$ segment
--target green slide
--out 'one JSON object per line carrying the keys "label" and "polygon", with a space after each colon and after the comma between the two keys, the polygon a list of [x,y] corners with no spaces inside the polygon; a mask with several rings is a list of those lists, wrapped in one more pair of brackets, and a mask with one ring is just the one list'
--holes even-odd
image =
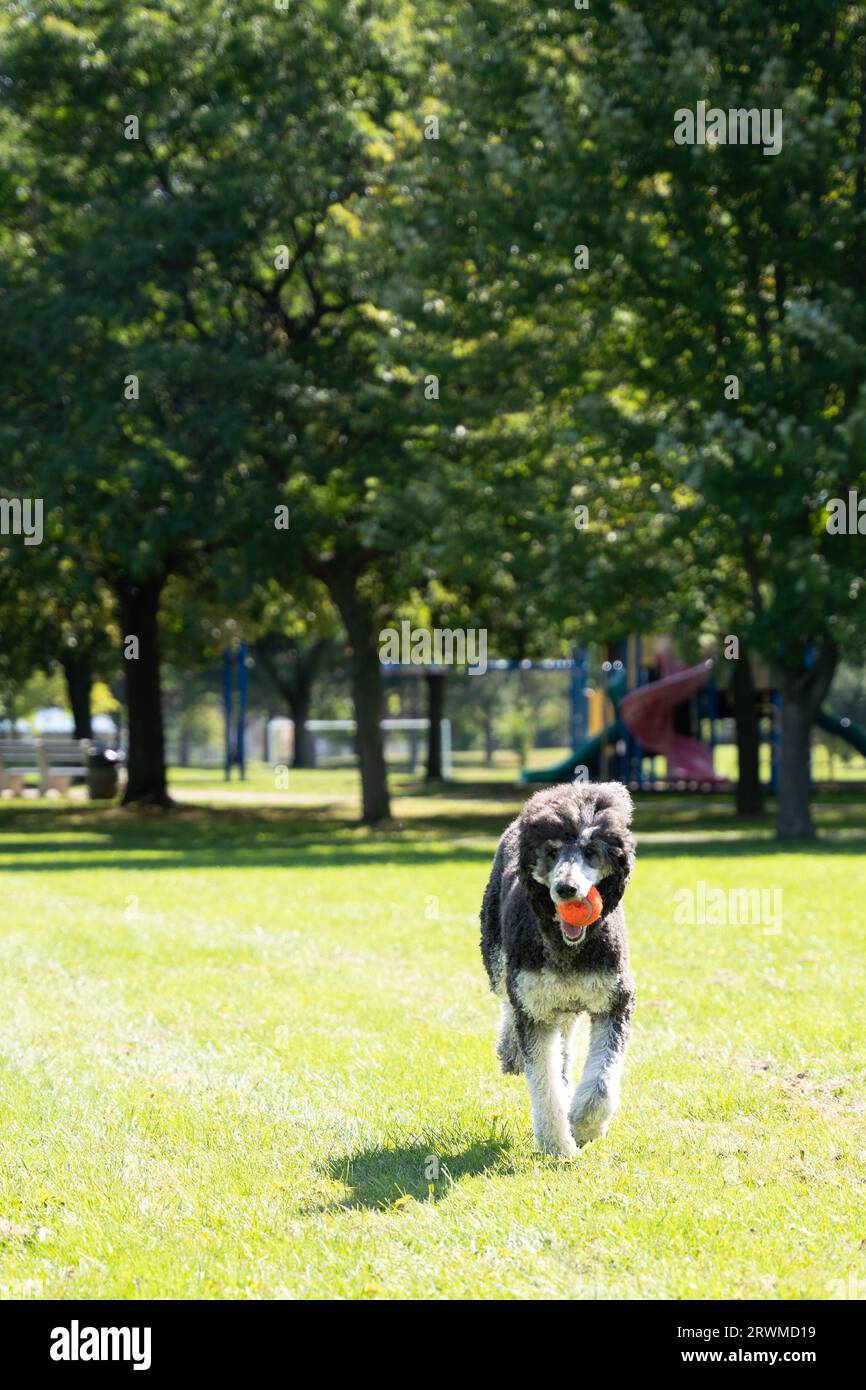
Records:
{"label": "green slide", "polygon": [[561,762],[551,767],[531,771],[523,770],[520,777],[521,783],[553,783],[573,780],[575,770],[579,766],[587,766],[590,776],[597,776],[600,768],[601,753],[606,743],[613,743],[626,737],[628,731],[618,716],[620,701],[626,690],[626,676],[624,671],[617,671],[610,678],[607,693],[613,704],[616,717],[606,728],[585,740]]}
{"label": "green slide", "polygon": [[848,720],[840,720],[824,709],[820,709],[814,722],[821,729],[837,736],[851,745],[858,752],[866,758],[866,730]]}
{"label": "green slide", "polygon": [[520,782],[524,783],[552,783],[572,780],[577,766],[584,766],[588,768],[590,775],[597,775],[602,750],[606,743],[614,743],[619,739],[626,737],[627,731],[621,720],[616,719],[599,733],[587,739],[568,755],[566,759],[551,767],[521,772]]}

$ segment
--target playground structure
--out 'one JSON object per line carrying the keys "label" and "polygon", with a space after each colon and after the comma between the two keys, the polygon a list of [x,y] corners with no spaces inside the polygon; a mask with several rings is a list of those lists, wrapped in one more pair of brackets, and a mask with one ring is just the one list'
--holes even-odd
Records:
{"label": "playground structure", "polygon": [[[571,659],[553,663],[489,663],[493,667],[554,668],[571,670],[572,753],[552,767],[522,771],[522,782],[543,784],[573,780],[576,776],[620,780],[637,789],[714,790],[732,786],[714,767],[718,722],[725,707],[726,693],[716,686],[714,660],[708,657],[689,667],[675,661],[670,640],[633,637],[618,645],[617,654],[601,663],[602,680],[594,687],[588,686],[589,658],[585,649],[577,649]],[[823,708],[816,717],[815,726],[840,738],[866,758],[866,732],[848,718],[838,718]],[[781,699],[776,692],[768,692],[768,707],[772,714],[769,736],[771,751],[771,789],[776,787]],[[666,775],[660,777],[653,762],[659,754],[666,759]],[[708,742],[696,734],[705,725],[709,731]]]}
{"label": "playground structure", "polygon": [[233,766],[237,767],[240,780],[246,780],[246,733],[249,657],[247,644],[241,641],[224,650],[222,658],[223,672],[223,699],[225,742],[224,747],[224,780],[231,780]]}
{"label": "playground structure", "polygon": [[[634,636],[605,648],[603,657],[578,647],[570,658],[539,660],[488,660],[488,671],[556,671],[569,673],[571,753],[553,766],[521,771],[521,781],[532,785],[565,782],[581,776],[598,780],[619,780],[637,790],[720,790],[734,785],[714,766],[720,722],[732,716],[727,690],[718,686],[716,675],[727,664],[706,656],[691,667],[675,660],[671,638]],[[233,767],[245,778],[249,655],[246,643],[237,642],[223,652],[224,776],[230,781]],[[776,788],[781,700],[765,673],[760,684],[762,734],[770,750],[770,788]],[[866,759],[866,731],[851,720],[821,708],[815,720],[816,727],[840,739]],[[429,731],[428,718],[382,719],[382,732],[391,739],[408,736],[410,762],[415,769],[418,736]],[[356,727],[353,720],[308,720],[309,732],[342,742],[350,756]],[[438,722],[443,776],[452,774],[451,722],[445,717]],[[266,727],[266,760],[273,763],[276,753],[275,730]],[[290,726],[290,721],[277,718],[270,723]],[[393,677],[395,667],[383,662],[384,669]],[[429,668],[412,668],[413,677]],[[658,760],[664,759],[665,772],[659,772]]]}

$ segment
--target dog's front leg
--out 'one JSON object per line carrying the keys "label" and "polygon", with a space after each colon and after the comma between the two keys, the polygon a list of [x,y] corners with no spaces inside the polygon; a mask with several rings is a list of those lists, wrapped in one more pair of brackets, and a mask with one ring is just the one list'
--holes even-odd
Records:
{"label": "dog's front leg", "polygon": [[591,1015],[590,1042],[581,1078],[571,1102],[569,1113],[571,1132],[578,1147],[604,1135],[619,1104],[621,1079],[634,1004],[634,993],[628,993],[610,1013]]}
{"label": "dog's front leg", "polygon": [[515,1021],[530,1093],[533,1130],[538,1144],[545,1152],[559,1156],[573,1156],[576,1152],[576,1146],[569,1128],[568,1111],[568,1098],[562,1072],[562,1048],[560,1028],[556,1022],[549,1025],[537,1023],[522,1011],[515,1010]]}
{"label": "dog's front leg", "polygon": [[501,1014],[499,1035],[496,1050],[504,1074],[517,1074],[524,1068],[516,1026],[514,1010],[508,999],[503,999],[501,1005]]}

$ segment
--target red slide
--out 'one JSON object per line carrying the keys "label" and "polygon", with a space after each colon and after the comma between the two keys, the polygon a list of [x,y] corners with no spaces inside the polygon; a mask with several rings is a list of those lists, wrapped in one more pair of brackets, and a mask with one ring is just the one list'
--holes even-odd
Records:
{"label": "red slide", "polygon": [[707,660],[692,668],[683,668],[635,690],[623,697],[620,703],[620,717],[639,744],[650,752],[662,754],[667,758],[668,778],[694,781],[723,781],[713,769],[711,749],[701,741],[675,733],[672,716],[674,707],[700,690],[708,679],[713,661]]}

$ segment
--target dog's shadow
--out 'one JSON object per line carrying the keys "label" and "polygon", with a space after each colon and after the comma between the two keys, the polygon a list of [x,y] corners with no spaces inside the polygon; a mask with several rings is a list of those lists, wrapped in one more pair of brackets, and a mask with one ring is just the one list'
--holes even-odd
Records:
{"label": "dog's shadow", "polygon": [[382,1211],[399,1207],[412,1201],[437,1202],[446,1197],[457,1182],[464,1178],[482,1174],[500,1166],[511,1146],[507,1133],[494,1130],[489,1136],[462,1143],[454,1137],[433,1132],[403,1145],[382,1144],[354,1152],[330,1161],[326,1171],[331,1179],[344,1185],[349,1193],[333,1203],[343,1208]]}

